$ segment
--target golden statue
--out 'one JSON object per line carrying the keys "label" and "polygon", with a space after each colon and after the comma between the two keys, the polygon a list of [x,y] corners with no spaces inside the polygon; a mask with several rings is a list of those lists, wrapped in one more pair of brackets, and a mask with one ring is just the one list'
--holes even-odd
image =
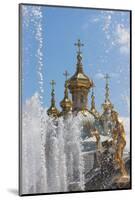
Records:
{"label": "golden statue", "polygon": [[128,182],[129,181],[129,177],[125,167],[125,164],[123,160],[123,152],[126,145],[125,131],[122,122],[121,123],[118,117],[118,113],[116,111],[112,111],[111,115],[112,117],[112,121],[114,122],[115,126],[112,131],[112,136],[113,140],[112,143],[114,147],[115,151],[114,156],[114,160],[118,165],[120,169],[121,176],[118,180],[119,184],[120,183]]}
{"label": "golden statue", "polygon": [[100,135],[97,129],[95,127],[92,132],[91,136],[94,136],[96,139],[96,145],[98,151],[100,148]]}

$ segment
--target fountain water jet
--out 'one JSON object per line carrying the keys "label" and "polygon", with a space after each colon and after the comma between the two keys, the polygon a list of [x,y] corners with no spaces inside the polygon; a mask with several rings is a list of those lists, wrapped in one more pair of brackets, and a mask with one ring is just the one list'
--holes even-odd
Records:
{"label": "fountain water jet", "polygon": [[[23,121],[23,173],[23,179],[24,193],[30,193],[43,192],[47,193],[54,192],[60,192],[71,191],[71,186],[73,186],[72,190],[84,190],[84,166],[81,143],[81,128],[79,124],[80,122],[78,118],[71,116],[65,120],[62,117],[57,120],[47,116],[45,109],[43,113],[44,119],[43,125],[44,135],[44,157],[41,157],[42,142],[40,136],[40,126],[41,121],[39,113],[40,107],[39,95],[35,94],[30,100],[25,103],[23,110],[24,114]],[[46,182],[40,182],[43,174],[43,163],[45,163],[46,174],[44,181]],[[45,189],[45,184],[47,185]]]}
{"label": "fountain water jet", "polygon": [[22,154],[23,158],[22,166],[23,182],[23,193],[58,192],[69,191],[69,185],[77,183],[77,190],[84,190],[84,167],[83,158],[81,152],[81,128],[79,124],[79,118],[71,116],[65,121],[61,116],[57,121],[47,116],[46,111],[43,106],[44,98],[44,85],[43,62],[43,45],[42,22],[42,8],[39,6],[26,6],[22,6],[23,22],[23,28],[29,31],[30,27],[33,26],[35,30],[31,33],[34,38],[37,46],[35,54],[37,60],[36,65],[37,78],[38,88],[38,94],[36,94],[29,100],[24,104],[23,109],[23,139],[22,144],[23,150]]}

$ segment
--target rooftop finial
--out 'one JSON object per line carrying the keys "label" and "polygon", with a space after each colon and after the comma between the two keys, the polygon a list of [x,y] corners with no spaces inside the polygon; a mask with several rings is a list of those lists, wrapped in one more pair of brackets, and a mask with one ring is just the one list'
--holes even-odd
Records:
{"label": "rooftop finial", "polygon": [[66,82],[69,75],[70,75],[66,69],[65,72],[62,74],[65,76],[65,80]]}
{"label": "rooftop finial", "polygon": [[95,85],[94,84],[92,88],[91,101],[91,111],[94,111],[95,109],[95,100],[94,89]]}
{"label": "rooftop finial", "polygon": [[67,79],[70,74],[69,74],[67,70],[64,70],[66,71],[62,74],[65,76],[65,88],[64,95],[65,93],[65,98],[68,98],[68,83]]}
{"label": "rooftop finial", "polygon": [[106,88],[105,98],[105,102],[110,101],[109,98],[109,81],[110,77],[107,73],[104,77],[105,81],[106,79],[106,83],[105,90]]}
{"label": "rooftop finial", "polygon": [[77,72],[79,73],[83,73],[83,68],[82,65],[83,67],[82,62],[82,55],[81,57],[82,52],[80,50],[81,47],[85,45],[82,43],[81,42],[79,38],[78,41],[78,42],[73,45],[77,46],[78,49],[77,54]]}
{"label": "rooftop finial", "polygon": [[47,115],[52,115],[53,117],[57,117],[59,115],[59,111],[57,109],[55,105],[55,96],[54,85],[56,85],[55,81],[53,79],[50,83],[51,87],[51,105],[47,112],[49,114]]}
{"label": "rooftop finial", "polygon": [[64,75],[66,80],[65,81],[65,87],[64,94],[64,98],[60,103],[61,108],[62,106],[62,110],[61,115],[67,114],[70,110],[71,111],[72,106],[72,102],[71,101],[68,97],[68,82],[67,78],[69,75],[68,71],[66,69],[65,72],[62,74]]}
{"label": "rooftop finial", "polygon": [[53,80],[51,80],[50,85],[52,86],[52,90],[54,90],[54,85],[56,85],[56,82]]}
{"label": "rooftop finial", "polygon": [[78,42],[74,44],[74,45],[78,47],[78,52],[76,53],[81,54],[80,48],[85,45],[83,43],[82,44],[79,38],[78,41]]}
{"label": "rooftop finial", "polygon": [[53,79],[50,83],[51,87],[51,98],[52,96],[51,101],[52,104],[50,105],[55,106],[55,98],[54,85],[56,85],[55,81]]}
{"label": "rooftop finial", "polygon": [[105,92],[105,101],[102,105],[105,111],[106,110],[114,108],[113,107],[113,106],[110,100],[109,95],[110,97],[109,90],[109,81],[110,77],[107,73],[104,77],[105,81],[106,79]]}
{"label": "rooftop finial", "polygon": [[97,119],[99,117],[99,113],[97,112],[95,104],[95,100],[94,89],[95,85],[93,84],[92,88],[91,101],[91,107],[90,111]]}

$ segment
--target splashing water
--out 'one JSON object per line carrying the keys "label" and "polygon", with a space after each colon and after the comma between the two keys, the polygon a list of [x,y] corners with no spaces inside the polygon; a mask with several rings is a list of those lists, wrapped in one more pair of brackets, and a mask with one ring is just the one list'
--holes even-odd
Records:
{"label": "splashing water", "polygon": [[62,117],[55,122],[47,116],[46,111],[43,107],[44,84],[43,65],[43,48],[42,17],[42,11],[40,6],[22,6],[23,22],[23,27],[29,31],[31,26],[35,27],[34,28],[33,36],[37,45],[37,47],[35,55],[37,59],[37,65],[36,69],[37,73],[38,90],[38,94],[36,94],[30,99],[32,100],[27,101],[23,107],[22,132],[22,172],[22,181],[23,193],[55,192],[59,192],[68,191],[69,185],[77,182],[77,186],[79,190],[84,188],[83,161],[81,154],[81,147],[80,132],[77,119],[69,118],[65,123]]}
{"label": "splashing water", "polygon": [[[62,117],[54,121],[54,119],[47,116],[45,109],[43,115],[44,119],[43,126],[43,135],[44,141],[42,142],[40,138],[41,131],[40,133],[41,118],[40,120],[41,115],[39,115],[40,107],[39,95],[35,94],[29,101],[27,101],[23,108],[23,139],[22,143],[23,149],[22,155],[23,155],[22,171],[23,177],[23,193],[27,193],[54,192],[62,192],[71,190],[69,186],[73,186],[78,190],[84,190],[84,166],[83,155],[81,151],[81,134],[80,119],[77,117],[69,117],[65,122]],[[44,142],[44,157],[41,156],[42,145]],[[44,175],[44,179],[42,179],[43,173]]]}
{"label": "splashing water", "polygon": [[37,41],[38,46],[37,49],[36,55],[37,59],[37,68],[38,82],[39,90],[38,88],[39,96],[40,107],[39,111],[40,121],[40,125],[39,130],[40,128],[41,150],[41,159],[42,165],[41,163],[42,168],[41,170],[42,176],[41,174],[41,179],[40,179],[42,187],[40,187],[40,192],[46,192],[47,190],[46,173],[46,165],[45,161],[47,161],[43,158],[45,158],[45,137],[44,133],[45,123],[44,115],[43,102],[44,86],[43,65],[43,52],[42,54],[43,48],[43,41],[42,24],[42,14],[41,7],[37,7],[35,8],[34,9],[34,13],[33,11],[35,18],[36,16],[35,25],[35,38]]}
{"label": "splashing water", "polygon": [[[40,131],[39,136],[40,134],[40,144],[41,148],[40,149],[41,163],[41,168],[40,184],[44,189],[41,188],[41,186],[38,190],[38,192],[44,192],[47,190],[46,177],[45,159],[43,158],[45,157],[44,144],[45,139],[44,136],[44,128],[45,124],[44,117],[43,100],[44,88],[43,67],[43,55],[42,51],[43,47],[43,41],[42,24],[42,20],[43,16],[42,15],[42,11],[40,6],[22,6],[23,25],[24,29],[28,29],[29,30],[32,25],[34,28],[34,35],[35,41],[37,45],[37,49],[35,55],[35,56],[37,59],[37,70],[36,68],[37,73],[38,91],[39,95],[38,96],[38,103],[39,105],[37,110],[39,118],[38,123],[38,128]],[[36,192],[37,188],[33,188],[34,192]]]}

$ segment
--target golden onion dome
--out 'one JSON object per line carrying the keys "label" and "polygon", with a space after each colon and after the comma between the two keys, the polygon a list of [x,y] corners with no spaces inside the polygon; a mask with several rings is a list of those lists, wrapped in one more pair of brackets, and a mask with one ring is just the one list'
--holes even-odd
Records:
{"label": "golden onion dome", "polygon": [[59,112],[57,108],[56,109],[55,100],[55,96],[54,85],[56,84],[53,79],[50,83],[52,87],[51,96],[51,105],[49,109],[47,110],[47,114],[52,117],[58,117],[59,116]]}
{"label": "golden onion dome", "polygon": [[90,113],[94,115],[93,116],[97,119],[101,118],[100,117],[100,115],[96,109],[95,102],[94,88],[96,86],[93,85],[92,89],[91,100],[91,104]]}
{"label": "golden onion dome", "polygon": [[64,98],[60,103],[61,107],[65,110],[71,110],[72,106],[72,103],[70,99],[66,98]]}
{"label": "golden onion dome", "polygon": [[105,89],[105,100],[103,104],[102,105],[104,111],[111,110],[113,109],[113,105],[110,100],[109,95],[109,78],[110,78],[108,74],[106,74],[104,78],[105,78],[106,82]]}
{"label": "golden onion dome", "polygon": [[71,90],[75,88],[75,89],[79,88],[83,88],[90,89],[93,85],[93,81],[89,79],[89,77],[85,75],[84,71],[83,70],[82,59],[81,52],[78,52],[77,59],[77,66],[75,74],[68,80],[69,84],[68,83],[68,88]]}
{"label": "golden onion dome", "polygon": [[47,111],[47,114],[50,116],[54,117],[58,117],[59,116],[59,112],[57,108],[54,106],[55,107],[51,106]]}
{"label": "golden onion dome", "polygon": [[62,106],[62,111],[61,115],[64,114],[65,114],[70,111],[72,110],[72,101],[69,99],[68,94],[68,82],[66,79],[65,86],[64,97],[62,101],[60,103],[61,108]]}

